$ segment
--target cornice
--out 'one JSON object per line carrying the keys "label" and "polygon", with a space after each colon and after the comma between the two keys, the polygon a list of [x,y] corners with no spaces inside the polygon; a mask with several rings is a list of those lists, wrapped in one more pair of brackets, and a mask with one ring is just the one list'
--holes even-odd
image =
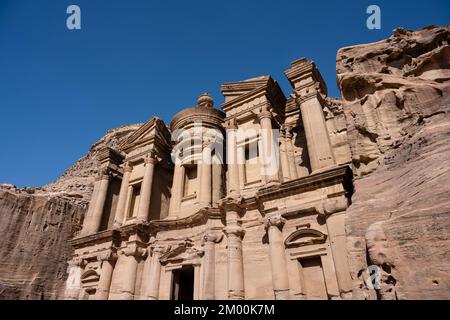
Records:
{"label": "cornice", "polygon": [[250,91],[260,87],[266,85],[270,79],[270,76],[261,76],[263,77],[259,77],[242,81],[232,82],[223,83],[221,86],[221,91],[223,95],[226,95],[227,93],[234,92]]}
{"label": "cornice", "polygon": [[102,163],[109,161],[117,165],[121,163],[123,163],[122,162],[124,158],[119,151],[116,150],[110,147],[105,147],[98,151],[97,156],[98,161]]}
{"label": "cornice", "polygon": [[323,79],[314,62],[314,61],[309,60],[302,58],[292,62],[290,68],[284,72],[285,76],[287,77],[293,88],[297,89],[295,87],[295,83],[302,79],[309,78],[307,77],[312,77],[313,81],[320,84],[320,88],[321,87],[324,94],[328,93],[327,92],[327,88],[325,83]]}
{"label": "cornice", "polygon": [[352,175],[350,167],[346,165],[344,166],[336,166],[321,172],[312,174],[308,176],[289,181],[276,185],[259,189],[256,194],[257,201],[260,203],[266,201],[283,197],[287,194],[293,194],[323,188],[324,186],[328,186],[340,183],[343,183],[343,185],[350,197],[353,191],[351,183]]}
{"label": "cornice", "polygon": [[109,242],[107,241],[115,242],[120,239],[120,234],[121,233],[116,230],[107,230],[99,232],[92,234],[85,236],[79,236],[69,240],[69,244],[73,246],[76,249],[99,243]]}

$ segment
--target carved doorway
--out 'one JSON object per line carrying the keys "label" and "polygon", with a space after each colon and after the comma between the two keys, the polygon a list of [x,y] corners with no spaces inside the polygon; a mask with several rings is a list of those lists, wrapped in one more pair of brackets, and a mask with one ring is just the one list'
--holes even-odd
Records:
{"label": "carved doorway", "polygon": [[306,296],[308,300],[327,300],[328,298],[327,290],[323,270],[321,259],[318,255],[314,257],[311,257],[299,259],[299,262],[301,266],[303,275],[303,285],[305,286]]}
{"label": "carved doorway", "polygon": [[194,267],[188,266],[180,269],[172,270],[172,279],[171,300],[194,300]]}

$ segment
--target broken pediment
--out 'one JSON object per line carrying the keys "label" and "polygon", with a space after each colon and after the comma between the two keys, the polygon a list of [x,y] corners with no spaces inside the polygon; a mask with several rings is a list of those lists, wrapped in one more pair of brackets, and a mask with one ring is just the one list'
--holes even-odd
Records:
{"label": "broken pediment", "polygon": [[195,248],[190,241],[186,241],[177,245],[177,246],[160,257],[161,264],[173,263],[174,264],[186,262],[187,263],[191,263],[203,256],[204,252],[203,250]]}
{"label": "broken pediment", "polygon": [[286,248],[302,246],[314,244],[323,243],[326,241],[327,235],[317,230],[308,228],[306,229],[300,229],[295,231],[290,235],[286,238],[285,243]]}
{"label": "broken pediment", "polygon": [[166,147],[170,148],[171,135],[165,124],[162,120],[157,117],[153,117],[145,123],[137,130],[127,138],[122,141],[119,145],[119,149],[127,153],[131,150],[139,147],[145,145],[152,143],[159,146]]}

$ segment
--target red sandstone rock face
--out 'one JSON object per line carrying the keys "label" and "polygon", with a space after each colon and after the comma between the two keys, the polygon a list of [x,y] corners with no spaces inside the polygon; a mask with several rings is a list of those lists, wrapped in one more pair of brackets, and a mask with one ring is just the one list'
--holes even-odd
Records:
{"label": "red sandstone rock face", "polygon": [[382,268],[382,279],[378,297],[384,299],[450,299],[450,293],[450,148],[450,26],[444,27],[430,27],[414,32],[397,29],[393,36],[384,41],[340,49],[337,55],[337,76],[342,95],[355,174],[355,192],[347,216],[347,229],[349,256],[354,284],[354,298],[376,298],[375,292],[367,289],[367,265],[376,265]]}
{"label": "red sandstone rock face", "polygon": [[93,188],[94,177],[98,169],[98,164],[95,158],[98,150],[105,146],[115,146],[121,139],[126,137],[139,127],[138,125],[128,125],[108,132],[104,137],[94,144],[86,156],[77,161],[61,178],[49,185],[36,188],[17,189],[12,185],[0,185],[0,231],[2,238],[0,245],[0,299],[56,299],[62,296],[65,281],[67,264],[72,249],[68,242],[80,228]]}
{"label": "red sandstone rock face", "polygon": [[0,299],[53,299],[57,297],[66,277],[66,262],[69,257],[71,250],[68,240],[73,236],[74,226],[78,226],[85,211],[84,207],[70,203],[66,200],[56,197],[48,197],[12,193],[0,190],[0,232],[2,236],[2,241],[0,247]]}

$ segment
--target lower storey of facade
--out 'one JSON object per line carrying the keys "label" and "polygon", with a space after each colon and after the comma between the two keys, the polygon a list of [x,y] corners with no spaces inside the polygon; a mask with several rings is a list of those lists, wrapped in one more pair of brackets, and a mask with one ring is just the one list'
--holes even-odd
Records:
{"label": "lower storey of facade", "polygon": [[350,298],[351,283],[345,246],[345,211],[348,204],[348,196],[343,178],[347,169],[338,167],[333,174],[328,173],[278,186],[259,190],[254,197],[223,198],[218,208],[202,208],[182,219],[170,219],[148,222],[135,222],[109,230],[73,239],[74,254],[69,264],[69,273],[65,295],[66,299],[146,299],[182,300],[203,299],[334,299]]}

